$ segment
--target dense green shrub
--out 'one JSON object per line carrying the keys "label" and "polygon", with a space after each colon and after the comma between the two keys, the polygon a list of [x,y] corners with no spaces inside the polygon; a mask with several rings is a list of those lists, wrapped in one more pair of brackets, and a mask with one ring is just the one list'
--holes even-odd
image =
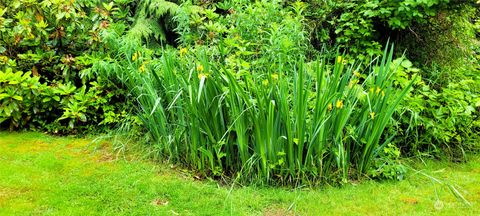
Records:
{"label": "dense green shrub", "polygon": [[[402,48],[406,49],[406,55],[412,59],[412,64],[405,64],[404,70],[408,75],[416,74],[423,77],[423,81],[418,84],[407,98],[406,102],[399,110],[401,114],[401,125],[394,130],[400,131],[404,135],[398,137],[398,143],[404,151],[412,155],[420,155],[447,156],[454,160],[465,160],[465,152],[472,150],[477,151],[480,146],[478,141],[480,107],[478,102],[480,97],[480,73],[477,54],[480,43],[476,37],[475,20],[478,9],[471,4],[458,4],[451,8],[441,10],[429,19],[427,23],[413,23],[409,28],[409,32],[398,34],[395,39]],[[421,69],[415,69],[414,65]]]}
{"label": "dense green shrub", "polygon": [[32,116],[34,111],[33,108],[38,105],[34,99],[48,86],[44,85],[41,85],[38,77],[32,78],[30,73],[14,72],[9,68],[4,72],[0,71],[0,104],[2,105],[0,111],[0,123],[9,120],[10,128],[25,126]]}
{"label": "dense green shrub", "polygon": [[[0,13],[1,17],[0,28],[2,40],[0,47],[0,53],[18,62],[18,70],[25,71],[31,71],[36,75],[40,75],[42,79],[50,82],[55,80],[78,81],[78,72],[84,67],[76,61],[76,57],[93,51],[99,48],[99,30],[108,27],[110,22],[115,22],[112,13],[116,15],[123,12],[119,10],[113,10],[112,5],[105,4],[101,5],[101,1],[69,1],[65,0],[55,1],[41,1],[17,0],[0,3],[1,9]],[[126,16],[126,13],[119,16]]]}
{"label": "dense green shrub", "polygon": [[[399,146],[407,153],[419,155],[446,155],[455,160],[464,160],[466,151],[473,150],[478,151],[479,145],[478,141],[480,128],[480,79],[478,75],[470,78],[465,78],[452,82],[448,83],[448,85],[437,90],[434,86],[428,83],[429,79],[425,78],[417,80],[414,88],[407,96],[405,101],[400,106],[398,110],[399,120],[396,125],[391,127],[392,132],[402,134],[396,138],[395,143]],[[414,68],[410,61],[405,61],[402,63],[397,61],[393,63],[399,65],[396,80],[398,86],[405,86],[411,81],[411,77],[415,76],[420,77],[424,73],[420,69]]]}
{"label": "dense green shrub", "polygon": [[[480,43],[476,36],[475,19],[475,15],[478,8],[467,5],[465,6],[458,6],[454,9],[439,11],[436,15],[429,19],[429,23],[417,23],[413,24],[409,27],[409,31],[398,35],[394,38],[402,48],[406,51],[406,55],[411,59],[413,59],[415,64],[426,70],[424,74],[425,78],[430,79],[436,88],[447,86],[450,81],[455,80],[459,80],[472,75],[478,62],[475,56],[476,50],[480,47]],[[441,73],[432,73],[437,71]]]}
{"label": "dense green shrub", "polygon": [[[325,1],[321,0],[309,0],[308,15],[309,25],[312,29],[312,42],[317,48],[326,43],[333,47],[338,46],[342,48],[347,49],[352,53],[367,60],[374,54],[380,54],[382,48],[381,47],[389,37],[395,39],[411,32],[413,26],[427,26],[434,31],[438,29],[436,25],[440,23],[435,20],[442,14],[448,14],[454,10],[464,14],[466,5],[474,5],[476,1],[472,0],[462,1],[438,0],[400,0],[396,1],[386,0],[374,0],[370,1],[358,0],[329,0]],[[419,35],[409,35],[408,39],[414,39]],[[448,37],[445,35],[435,34],[435,37]],[[396,48],[400,48],[402,53],[405,47],[400,46]],[[430,34],[425,32],[424,37]],[[421,49],[420,51],[430,52],[429,51]],[[418,34],[423,34],[420,30]],[[435,45],[430,47],[437,48]]]}
{"label": "dense green shrub", "polygon": [[[128,113],[128,104],[124,104],[127,93],[118,88],[115,83],[101,77],[97,77],[90,73],[90,68],[95,57],[105,49],[100,41],[100,32],[105,29],[113,22],[128,22],[128,16],[132,16],[129,8],[133,6],[132,1],[122,1],[107,3],[98,0],[72,1],[68,0],[48,1],[15,0],[17,1],[0,1],[0,70],[4,74],[1,92],[5,94],[0,104],[2,112],[2,126],[7,126],[11,129],[25,128],[46,130],[57,133],[75,133],[86,130],[91,131],[98,129],[103,125],[112,125]],[[29,71],[28,73],[16,72],[17,71]]]}
{"label": "dense green shrub", "polygon": [[91,82],[87,91],[85,86],[78,88],[69,83],[65,84],[49,85],[40,82],[38,76],[32,76],[31,72],[14,72],[10,67],[0,72],[0,125],[8,126],[11,130],[17,128],[40,129],[55,133],[74,133],[84,130],[100,130],[95,126],[110,125],[117,122],[119,118],[125,118],[128,112],[119,113],[115,113],[117,110],[112,102],[114,95],[105,91],[106,87],[96,82]]}

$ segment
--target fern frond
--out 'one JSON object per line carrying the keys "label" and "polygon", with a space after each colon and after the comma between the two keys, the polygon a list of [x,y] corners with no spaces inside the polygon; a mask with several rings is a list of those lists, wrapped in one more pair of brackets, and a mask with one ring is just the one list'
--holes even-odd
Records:
{"label": "fern frond", "polygon": [[142,3],[141,7],[144,13],[148,16],[154,16],[158,18],[168,13],[171,15],[175,15],[178,10],[179,10],[179,6],[175,3],[163,0],[144,0],[146,1],[142,1]]}
{"label": "fern frond", "polygon": [[134,24],[127,34],[130,39],[144,40],[148,41],[153,38],[157,40],[164,41],[166,40],[166,36],[164,27],[160,23],[159,19],[166,19],[164,15],[170,14],[172,16],[176,14],[180,7],[175,3],[163,0],[145,0],[140,2],[139,7],[136,13],[136,18]]}
{"label": "fern frond", "polygon": [[158,40],[164,40],[166,39],[165,32],[162,26],[160,26],[158,22],[154,19],[148,18],[142,16],[138,17],[133,26],[129,31],[128,33],[128,37],[139,39],[144,39],[148,41],[149,40],[153,37]]}

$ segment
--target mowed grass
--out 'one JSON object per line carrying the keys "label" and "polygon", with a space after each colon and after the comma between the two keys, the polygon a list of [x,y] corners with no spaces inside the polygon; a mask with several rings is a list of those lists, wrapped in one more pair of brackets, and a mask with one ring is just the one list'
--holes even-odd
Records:
{"label": "mowed grass", "polygon": [[311,189],[303,188],[298,189],[219,186],[215,181],[197,180],[193,175],[131,155],[118,157],[112,153],[110,145],[106,143],[93,145],[89,140],[64,137],[53,137],[38,133],[14,133],[0,132],[0,215],[413,215],[480,215],[480,160],[478,156],[471,156],[470,162],[466,164],[427,161],[425,165],[415,165],[420,169],[433,176],[456,185],[459,190],[473,206],[467,207],[456,199],[447,189],[418,174],[411,172],[403,182],[385,182],[366,181],[356,185],[351,184],[338,188]]}

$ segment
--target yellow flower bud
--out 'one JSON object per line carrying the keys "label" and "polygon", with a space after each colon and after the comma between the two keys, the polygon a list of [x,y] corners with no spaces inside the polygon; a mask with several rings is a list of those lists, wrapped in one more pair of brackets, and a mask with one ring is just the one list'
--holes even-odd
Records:
{"label": "yellow flower bud", "polygon": [[338,100],[336,103],[336,108],[340,109],[343,108],[343,101],[342,100]]}
{"label": "yellow flower bud", "polygon": [[354,71],[353,75],[356,77],[360,77],[361,75],[358,71]]}
{"label": "yellow flower bud", "polygon": [[180,56],[184,57],[183,56],[187,53],[187,48],[181,48],[179,52]]}
{"label": "yellow flower bud", "polygon": [[4,62],[2,63],[7,63],[8,61],[8,57],[6,56],[0,56],[0,61]]}
{"label": "yellow flower bud", "polygon": [[199,73],[198,76],[199,79],[204,79],[208,78],[208,75],[203,73]]}
{"label": "yellow flower bud", "polygon": [[138,59],[141,55],[142,54],[138,51],[134,53],[132,57],[132,61],[134,61]]}
{"label": "yellow flower bud", "polygon": [[262,81],[262,83],[264,86],[268,86],[269,82],[267,79],[266,79]]}
{"label": "yellow flower bud", "polygon": [[272,80],[273,79],[274,80],[278,80],[278,74],[274,73],[271,75]]}
{"label": "yellow flower bud", "polygon": [[198,70],[196,71],[203,72],[204,68],[203,65],[199,64],[201,65],[197,65],[196,69]]}
{"label": "yellow flower bud", "polygon": [[337,59],[337,63],[342,63],[343,58],[341,57],[343,56],[338,56]]}

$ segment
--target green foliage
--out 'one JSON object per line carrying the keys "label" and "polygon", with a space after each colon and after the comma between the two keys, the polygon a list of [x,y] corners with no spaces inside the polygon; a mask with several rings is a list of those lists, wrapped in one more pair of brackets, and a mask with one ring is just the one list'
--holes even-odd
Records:
{"label": "green foliage", "polygon": [[[480,82],[477,52],[480,45],[479,41],[475,34],[475,17],[478,10],[473,4],[457,4],[454,8],[441,10],[426,23],[416,23],[410,26],[410,32],[401,36],[396,39],[402,47],[406,48],[406,55],[413,60],[411,64],[402,65],[403,75],[398,78],[400,83],[413,74],[421,75],[423,79],[416,86],[407,98],[408,103],[403,104],[399,110],[401,119],[399,126],[391,129],[399,131],[404,135],[398,138],[398,143],[404,152],[413,155],[432,155],[437,156],[446,155],[451,159],[457,161],[465,160],[465,152],[479,149],[478,137],[480,108],[479,110]],[[416,69],[414,65],[420,68]]]}
{"label": "green foliage", "polygon": [[114,96],[112,92],[105,94],[105,87],[95,82],[91,82],[88,91],[85,86],[78,88],[69,83],[68,84],[48,85],[40,82],[39,76],[32,76],[31,72],[14,72],[10,67],[4,71],[0,71],[0,125],[8,126],[11,130],[19,128],[40,129],[55,133],[75,133],[85,130],[97,130],[100,128],[91,128],[95,125],[110,125],[117,122],[119,118],[126,118],[127,112],[115,114],[116,109],[115,104],[111,104]]}
{"label": "green foliage", "polygon": [[84,67],[75,61],[76,57],[100,49],[99,44],[100,40],[99,33],[102,29],[107,28],[110,23],[120,21],[128,15],[128,1],[121,1],[115,4],[108,4],[101,1],[73,1],[67,0],[49,1],[14,0],[1,3],[0,20],[0,30],[2,39],[0,46],[1,54],[17,61],[19,71],[31,71],[37,73],[44,79],[50,81],[55,80],[78,81],[78,71]]}
{"label": "green foliage", "polygon": [[[439,89],[434,89],[428,85],[427,79],[417,81],[412,91],[408,94],[404,103],[400,105],[399,112],[399,121],[397,126],[391,128],[395,133],[399,132],[401,135],[397,137],[397,144],[402,147],[404,151],[413,154],[425,153],[433,155],[445,154],[456,160],[462,160],[466,151],[478,149],[478,132],[480,129],[480,120],[478,116],[480,115],[480,80],[477,76],[470,78],[465,78],[455,82],[451,82],[446,86]],[[412,76],[419,76],[422,71],[414,67],[410,61],[398,61],[393,63],[400,66],[397,75],[397,85],[401,87],[405,86],[410,82]]]}
{"label": "green foliage", "polygon": [[166,34],[171,26],[168,22],[172,20],[165,17],[175,15],[177,11],[179,6],[175,3],[163,0],[148,0],[146,1],[140,1],[137,9],[135,14],[136,18],[132,26],[129,30],[130,37],[138,39],[143,39],[152,45],[158,45],[167,42]]}
{"label": "green foliage", "polygon": [[322,47],[322,43],[326,43],[332,46],[338,46],[348,50],[357,56],[367,60],[373,55],[380,54],[382,45],[388,37],[395,37],[409,32],[412,26],[419,24],[424,24],[428,26],[433,22],[432,19],[440,13],[458,8],[462,5],[475,4],[473,0],[464,1],[434,0],[401,0],[397,1],[385,0],[374,0],[370,1],[356,0],[329,0],[325,1],[313,0],[309,0],[310,6],[308,10],[309,24],[312,29],[312,34],[313,44],[318,47]]}
{"label": "green foliage", "polygon": [[369,173],[372,177],[377,178],[385,179],[402,180],[407,172],[407,168],[400,163],[400,150],[393,144],[389,143],[383,150],[384,151],[379,152],[379,156],[374,161],[373,169],[370,170]]}
{"label": "green foliage", "polygon": [[[310,5],[298,2],[286,7],[274,2],[259,1],[251,4],[228,2],[198,6],[186,3],[157,12],[146,3],[141,8],[136,23],[129,31],[124,24],[113,25],[101,35],[115,58],[102,59],[93,64],[93,72],[121,82],[137,100],[139,107],[138,114],[149,133],[149,139],[162,157],[191,166],[204,174],[218,176],[238,174],[240,179],[268,182],[298,183],[306,179],[323,179],[344,181],[356,175],[368,174],[374,177],[399,179],[405,173],[405,168],[397,163],[397,151],[393,146],[383,149],[387,143],[396,143],[406,152],[427,151],[432,147],[441,149],[451,143],[454,137],[472,138],[476,128],[469,128],[475,120],[476,112],[467,105],[477,100],[476,92],[464,97],[455,91],[466,91],[454,85],[440,93],[428,82],[429,77],[413,81],[413,76],[424,76],[410,61],[383,59],[383,64],[359,67],[353,64],[340,70],[337,65],[355,61],[348,57],[320,60],[317,53],[308,49],[308,28],[304,25],[310,21],[302,14]],[[410,4],[387,2],[374,3],[330,2],[332,7],[344,5],[344,9],[366,15],[367,23],[343,11],[336,25],[339,40],[335,44],[348,47],[363,62],[366,58],[379,53],[378,37],[374,33],[379,21],[393,29],[404,29],[415,21],[427,23],[435,13],[448,5],[444,2]],[[165,19],[174,23],[180,47],[177,55],[168,48],[160,50],[151,44],[169,40],[153,34],[162,32],[152,27],[158,20],[147,25],[148,20]],[[393,93],[401,89],[408,89],[413,82],[418,87],[407,95],[409,101],[401,104],[396,124],[389,123],[397,100],[392,99],[375,100],[359,92],[383,96],[388,88]],[[377,74],[399,69],[398,73],[385,79],[386,87],[374,84]],[[346,111],[333,114],[328,112],[337,106]],[[405,7],[416,13],[408,15],[398,7]],[[458,109],[444,109],[452,104],[458,105]],[[358,41],[364,41],[364,48],[358,49]],[[432,92],[419,93],[422,88]],[[354,4],[365,4],[355,8]],[[389,133],[382,133],[385,127]],[[457,95],[457,99],[447,99]]]}
{"label": "green foliage", "polygon": [[[16,0],[0,2],[0,127],[38,129],[58,133],[81,133],[106,128],[122,123],[121,130],[134,128],[132,134],[142,137],[151,144],[160,157],[191,167],[208,176],[227,176],[245,181],[256,180],[263,183],[286,183],[343,182],[368,176],[376,178],[401,179],[406,169],[397,161],[400,153],[437,155],[445,153],[458,159],[465,151],[478,148],[480,99],[479,58],[480,51],[477,2],[451,0],[370,0],[251,1],[241,0],[209,1],[121,0],[110,1],[96,0]],[[395,41],[397,50],[381,48],[389,41]],[[403,52],[410,60],[392,58]]]}
{"label": "green foliage", "polygon": [[[205,29],[214,34],[200,35],[194,40],[205,39],[204,43],[188,44],[189,38],[179,37],[185,47],[178,50],[166,49],[159,52],[142,45],[142,41],[131,37],[130,32],[123,32],[120,24],[103,33],[106,44],[117,57],[94,63],[95,72],[114,80],[120,80],[138,102],[138,114],[148,132],[152,145],[161,157],[194,168],[204,175],[237,177],[243,181],[289,184],[322,182],[341,181],[360,178],[371,169],[373,161],[383,149],[388,138],[383,137],[383,132],[399,102],[407,92],[409,85],[402,90],[394,89],[392,75],[396,69],[389,68],[394,49],[384,52],[382,59],[375,61],[360,74],[358,64],[350,64],[340,55],[333,59],[306,60],[306,50],[302,42],[306,41],[303,25],[302,4],[298,3],[287,9],[282,9],[278,3],[257,2],[221,19],[209,12],[203,13],[214,19],[219,19],[218,23],[204,22],[198,27],[198,31]],[[193,8],[188,5],[179,9],[179,16],[190,13]],[[253,28],[251,23],[256,23],[257,27]],[[266,16],[258,17],[259,12]]]}
{"label": "green foliage", "polygon": [[[453,9],[440,11],[431,18],[428,23],[416,23],[410,26],[409,32],[402,34],[396,38],[399,45],[403,48],[402,52],[406,50],[406,54],[409,58],[414,60],[414,63],[427,71],[423,74],[425,78],[430,79],[436,87],[446,87],[449,81],[462,79],[466,76],[471,76],[475,74],[474,71],[478,64],[478,60],[475,53],[480,45],[480,41],[476,38],[475,19],[475,15],[478,8],[474,6],[466,5],[461,5]],[[438,70],[442,73],[433,73],[428,71],[433,70]]]}
{"label": "green foliage", "polygon": [[10,128],[16,127],[25,126],[33,113],[26,113],[26,110],[33,110],[32,107],[36,105],[34,99],[47,87],[39,83],[38,77],[32,78],[29,73],[13,72],[11,67],[4,72],[0,71],[0,102],[1,106],[0,113],[0,123],[10,120]]}
{"label": "green foliage", "polygon": [[446,154],[457,160],[463,157],[464,151],[478,149],[478,120],[479,110],[477,105],[480,83],[478,61],[478,50],[480,46],[475,25],[478,15],[478,1],[412,1],[408,0],[396,1],[376,1],[312,1],[308,10],[309,23],[313,29],[312,44],[325,42],[348,50],[358,58],[369,60],[371,56],[380,51],[380,46],[388,37],[397,44],[397,53],[404,53],[413,62],[397,60],[396,65],[401,65],[395,79],[398,86],[403,87],[410,82],[413,74],[423,78],[417,81],[416,86],[399,109],[398,117],[401,119],[396,126],[389,126],[390,135],[400,133],[395,142],[409,155],[426,154],[435,155]]}
{"label": "green foliage", "polygon": [[[113,83],[89,73],[92,62],[104,48],[100,42],[100,32],[114,22],[129,22],[127,16],[131,16],[129,7],[133,6],[132,1],[119,1],[107,3],[100,1],[70,1],[64,0],[52,1],[48,0],[42,1],[17,0],[0,2],[0,70],[4,74],[1,92],[5,94],[1,102],[2,108],[2,126],[7,126],[11,129],[27,128],[32,129],[40,129],[58,133],[76,133],[87,130],[93,132],[98,124],[106,126],[114,124],[127,115],[127,104],[120,106],[125,100],[126,94]],[[15,71],[30,71],[25,73]]]}

